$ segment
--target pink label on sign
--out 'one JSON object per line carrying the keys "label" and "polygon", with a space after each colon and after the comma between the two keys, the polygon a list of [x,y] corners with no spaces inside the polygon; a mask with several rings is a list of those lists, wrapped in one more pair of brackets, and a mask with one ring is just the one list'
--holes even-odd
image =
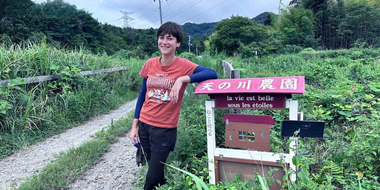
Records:
{"label": "pink label on sign", "polygon": [[234,109],[285,109],[285,94],[219,94],[215,95],[215,108]]}
{"label": "pink label on sign", "polygon": [[269,93],[292,94],[305,94],[305,81],[304,76],[293,76],[291,77],[280,77],[258,78],[230,79],[223,79],[207,80],[202,82],[198,84],[194,93],[195,94],[219,94],[242,93]]}

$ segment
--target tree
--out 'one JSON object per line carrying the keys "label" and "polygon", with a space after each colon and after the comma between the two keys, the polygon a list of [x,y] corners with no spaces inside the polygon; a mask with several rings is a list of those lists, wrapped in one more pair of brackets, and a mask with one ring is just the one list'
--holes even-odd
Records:
{"label": "tree", "polygon": [[[270,36],[270,32],[268,28],[264,25],[258,24],[254,21],[246,17],[236,16],[232,16],[231,18],[223,20],[217,24],[216,28],[216,32],[214,36],[210,40],[211,50],[214,54],[217,48],[218,53],[219,52],[225,51],[229,56],[235,53],[239,53],[239,48],[241,44],[248,45],[250,44],[260,46],[258,42],[265,42],[268,38]],[[251,43],[256,42],[253,44]]]}
{"label": "tree", "polygon": [[296,45],[304,47],[311,47],[315,48],[317,45],[317,40],[315,39],[312,12],[301,7],[291,7],[288,12],[285,12],[280,19],[279,28],[282,34],[281,38],[282,44],[287,45],[285,44],[292,45]]}
{"label": "tree", "polygon": [[271,13],[267,14],[267,15],[266,19],[263,24],[266,26],[270,26],[274,27],[277,23],[277,19],[278,20],[276,15],[274,13]]}
{"label": "tree", "polygon": [[28,38],[30,35],[30,29],[28,25],[30,17],[29,15],[30,11],[34,8],[34,3],[30,0],[0,0],[0,34],[5,34],[10,37],[13,42],[17,43]]}
{"label": "tree", "polygon": [[379,22],[380,14],[380,9],[377,9],[369,5],[367,1],[348,1],[345,5],[345,10],[346,14],[340,23],[338,29],[339,33],[343,39],[342,47],[347,48],[352,47],[358,40],[358,42],[362,41],[366,43],[371,46],[379,46],[380,38],[380,20]]}
{"label": "tree", "polygon": [[320,39],[318,43],[322,46],[325,46],[329,38],[329,34],[331,31],[330,23],[329,22],[329,18],[331,18],[331,12],[329,8],[329,2],[335,3],[333,1],[325,0],[292,0],[289,5],[294,5],[298,8],[303,8],[312,12],[314,17],[313,21],[314,27],[315,38]]}

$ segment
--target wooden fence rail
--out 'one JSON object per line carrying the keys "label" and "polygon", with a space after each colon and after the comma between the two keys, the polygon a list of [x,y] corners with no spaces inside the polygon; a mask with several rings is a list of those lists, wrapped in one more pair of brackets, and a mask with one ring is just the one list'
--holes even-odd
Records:
{"label": "wooden fence rail", "polygon": [[[38,83],[47,81],[56,80],[60,78],[66,76],[63,74],[59,74],[61,75],[57,75],[39,76],[35,77],[21,78],[21,80],[23,80],[22,84],[27,84]],[[105,73],[115,72],[120,71],[124,71],[129,69],[126,67],[118,67],[116,68],[102,69],[94,71],[83,71],[75,75],[76,76],[82,76],[98,74]],[[0,87],[8,85],[12,80],[16,80],[14,79],[10,80],[6,80],[0,81]],[[18,85],[20,84],[16,84],[14,85]]]}

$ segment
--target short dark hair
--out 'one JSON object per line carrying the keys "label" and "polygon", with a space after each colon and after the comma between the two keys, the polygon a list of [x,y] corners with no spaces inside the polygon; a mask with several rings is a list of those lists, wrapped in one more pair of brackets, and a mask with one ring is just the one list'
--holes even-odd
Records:
{"label": "short dark hair", "polygon": [[177,42],[181,42],[183,37],[183,34],[182,29],[180,25],[174,22],[172,22],[168,21],[170,22],[165,22],[165,23],[161,25],[157,32],[157,39],[160,36],[168,34],[174,36],[177,40]]}

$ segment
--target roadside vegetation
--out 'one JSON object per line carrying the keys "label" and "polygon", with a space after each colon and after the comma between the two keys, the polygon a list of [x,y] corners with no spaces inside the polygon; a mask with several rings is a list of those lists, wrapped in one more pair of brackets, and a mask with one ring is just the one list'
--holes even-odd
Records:
{"label": "roadside vegetation", "polygon": [[[294,184],[288,181],[284,185],[291,189],[377,189],[380,185],[379,177],[380,171],[379,158],[380,152],[380,136],[378,132],[380,128],[380,83],[378,79],[380,74],[380,49],[329,51],[323,51],[313,52],[310,58],[309,49],[297,54],[283,55],[244,59],[222,55],[200,59],[192,58],[195,63],[215,69],[221,78],[227,78],[222,73],[221,60],[233,61],[234,68],[241,70],[241,77],[246,78],[305,75],[306,79],[306,93],[302,95],[294,95],[299,101],[299,110],[304,112],[304,120],[316,120],[326,122],[324,139],[303,138],[299,139],[298,156],[294,161],[297,167],[298,180]],[[185,96],[181,112],[180,124],[178,128],[178,141],[174,152],[170,155],[168,164],[189,172],[197,176],[207,184],[208,180],[206,131],[206,123],[204,101],[208,99],[208,95],[193,95],[195,85],[190,84],[187,89],[189,94]],[[38,188],[68,188],[70,182],[77,176],[84,172],[87,167],[95,163],[107,148],[107,144],[113,142],[116,136],[127,131],[132,119],[131,115],[125,120],[118,122],[106,132],[100,132],[97,139],[60,156],[56,162],[45,167],[41,173],[31,178],[21,186],[21,189]],[[289,139],[280,137],[280,122],[288,117],[288,110],[243,110],[243,114],[262,114],[271,115],[278,124],[271,129],[271,152],[281,153],[288,152]],[[167,174],[168,184],[158,189],[196,189],[196,184],[191,177],[178,170],[167,167]],[[217,186],[207,185],[209,189],[261,189],[265,188],[259,177],[252,181],[243,181],[238,174],[232,182],[220,182]],[[216,110],[216,116],[217,146],[224,147],[224,124],[221,120],[229,110]],[[67,160],[82,160],[78,157],[85,158],[79,164],[67,162]],[[142,171],[139,180],[144,180],[146,166]],[[274,179],[264,178],[268,182]],[[53,176],[58,171],[57,177],[48,177]]]}
{"label": "roadside vegetation", "polygon": [[[39,44],[30,44],[25,47],[14,45],[10,46],[0,45],[0,80],[12,79],[8,85],[0,88],[0,159],[18,150],[31,145],[37,142],[76,126],[92,117],[116,108],[128,100],[136,98],[140,85],[140,77],[136,77],[144,61],[137,59],[129,59],[121,58],[116,55],[112,57],[105,55],[95,55],[84,49],[73,50],[57,49],[43,42]],[[59,79],[52,81],[30,84],[26,84],[22,78],[53,74],[65,75]],[[82,71],[110,68],[126,66],[129,70],[94,75],[80,76],[76,74]]]}
{"label": "roadside vegetation", "polygon": [[[296,54],[263,57],[258,59],[254,58],[244,59],[221,56],[192,60],[219,71],[219,78],[223,78],[221,66],[221,59],[233,61],[234,68],[241,70],[241,78],[273,77],[280,76],[305,76],[306,82],[306,93],[302,95],[294,95],[299,101],[299,111],[304,111],[304,120],[325,121],[324,139],[314,138],[303,138],[299,139],[298,154],[296,161],[298,179],[296,183],[285,183],[288,189],[380,189],[380,133],[380,80],[380,49],[360,49],[325,51],[313,51],[309,54],[310,49],[303,52]],[[190,84],[188,88],[189,95],[184,98],[178,130],[177,144],[175,150],[169,157],[169,164],[193,173],[207,183],[208,181],[206,127],[205,108],[204,103],[208,95],[193,95],[194,87]],[[281,153],[288,152],[289,139],[280,136],[281,121],[288,118],[288,110],[272,110],[268,111],[250,110],[243,110],[243,114],[259,114],[272,115],[277,125],[272,127],[270,143],[271,152]],[[168,168],[167,173],[168,184],[159,189],[195,189],[195,182],[188,176],[177,170]],[[241,181],[239,174],[233,182],[219,183],[216,188],[209,184],[210,189],[262,189],[259,178],[254,181]],[[228,110],[216,110],[217,147],[224,147],[224,124],[222,119]],[[267,177],[268,181],[273,180]]]}

